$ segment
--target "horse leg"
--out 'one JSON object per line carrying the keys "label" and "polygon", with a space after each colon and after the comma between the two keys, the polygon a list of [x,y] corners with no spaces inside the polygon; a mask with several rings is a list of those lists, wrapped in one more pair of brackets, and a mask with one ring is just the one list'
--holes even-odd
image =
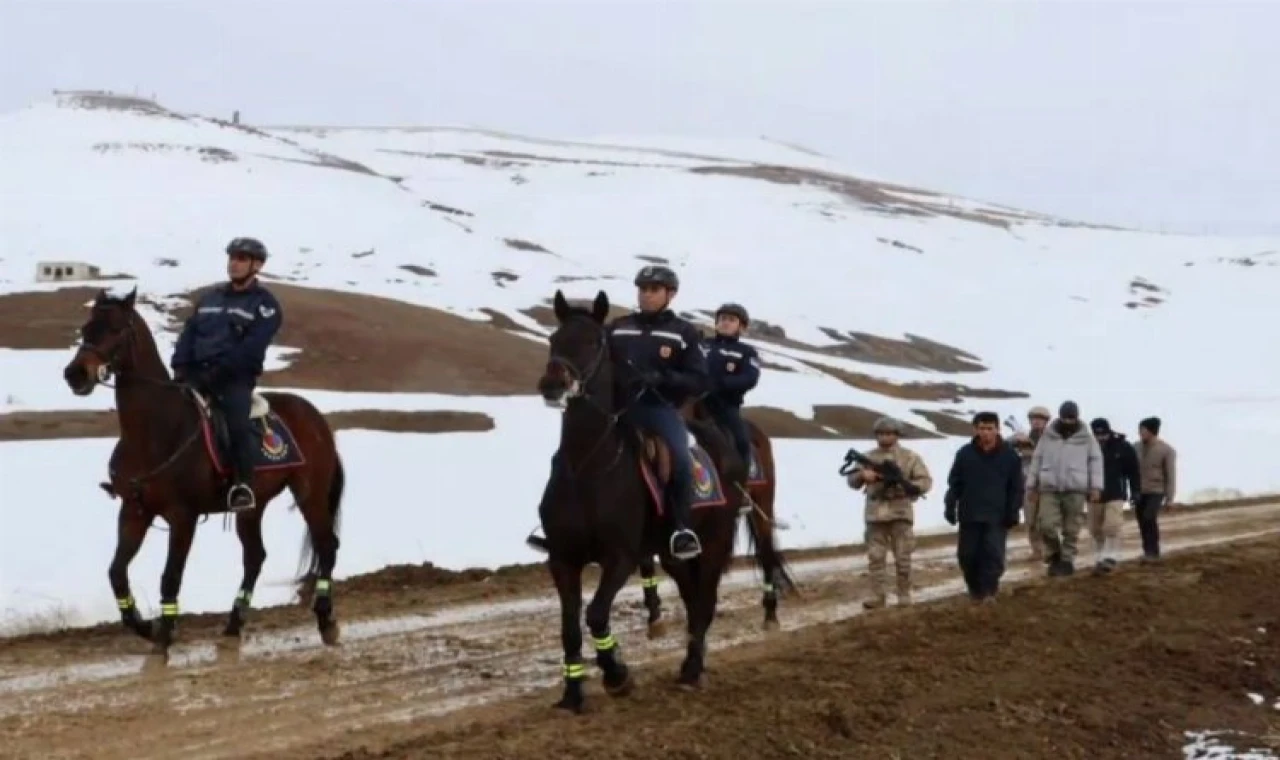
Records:
{"label": "horse leg", "polygon": [[108,571],[109,581],[116,599],[124,626],[149,641],[153,635],[151,621],[143,620],[131,593],[127,569],[138,552],[153,519],[152,515],[147,514],[137,505],[127,499],[122,502],[118,518],[118,531],[117,546]]}
{"label": "horse leg", "polygon": [[781,565],[774,542],[773,524],[759,509],[753,509],[747,519],[749,532],[755,544],[755,551],[762,574],[762,598],[761,603],[764,610],[764,629],[775,630],[781,626],[777,616],[778,596],[778,584],[783,583],[786,577],[782,570]]}
{"label": "horse leg", "polygon": [[236,532],[242,546],[243,577],[230,612],[224,635],[230,637],[239,637],[246,621],[256,583],[267,555],[261,532],[261,510],[238,514],[236,518]]}
{"label": "horse leg", "polygon": [[562,698],[553,706],[581,714],[585,701],[582,682],[585,677],[585,669],[581,653],[582,645],[581,622],[582,603],[581,566],[575,566],[558,559],[548,559],[548,566],[559,596],[561,612],[561,631],[564,654],[563,670],[564,688]]}
{"label": "horse leg", "polygon": [[680,667],[679,685],[689,687],[700,687],[705,666],[706,638],[715,616],[718,599],[718,588],[725,568],[732,554],[732,544],[733,530],[736,526],[736,516],[732,516],[734,521],[713,540],[707,542],[711,546],[704,546],[704,552],[696,560],[693,577],[694,612],[690,615],[689,636],[685,658]]}
{"label": "horse leg", "polygon": [[633,685],[629,670],[623,661],[617,640],[610,630],[610,614],[615,597],[625,585],[634,568],[634,563],[628,559],[622,559],[616,556],[602,563],[600,579],[595,593],[586,610],[586,622],[595,646],[597,664],[603,672],[603,684],[606,692],[612,696],[624,696],[629,693]]}
{"label": "horse leg", "polygon": [[161,580],[161,616],[155,631],[153,652],[167,656],[168,650],[172,643],[179,608],[178,597],[186,564],[193,540],[196,526],[195,512],[186,509],[174,508],[165,513],[170,517],[168,554]]}
{"label": "horse leg", "polygon": [[345,472],[341,461],[335,458],[334,471],[325,490],[303,482],[291,482],[290,487],[309,530],[303,545],[301,564],[305,565],[314,582],[314,599],[312,607],[322,641],[327,646],[338,645],[341,630],[334,618],[332,594],[332,576],[340,543],[337,531],[342,498],[345,486]]}
{"label": "horse leg", "polygon": [[658,589],[659,582],[656,576],[656,569],[653,555],[648,555],[639,560],[639,565],[644,597],[644,604],[648,612],[648,624],[647,637],[651,639],[661,638],[665,633],[666,627],[665,622],[662,618],[662,607]]}

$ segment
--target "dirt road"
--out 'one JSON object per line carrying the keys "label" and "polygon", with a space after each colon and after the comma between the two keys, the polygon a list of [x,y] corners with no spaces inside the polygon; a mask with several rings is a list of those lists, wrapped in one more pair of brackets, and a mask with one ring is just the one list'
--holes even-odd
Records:
{"label": "dirt road", "polygon": [[[181,622],[182,639],[166,667],[146,655],[146,643],[109,627],[0,642],[0,758],[88,758],[395,757],[547,757],[558,748],[592,746],[591,757],[648,757],[663,743],[673,745],[669,757],[730,757],[713,747],[694,751],[658,723],[636,724],[634,752],[614,739],[602,751],[588,743],[599,737],[581,721],[613,720],[626,710],[653,711],[675,698],[701,710],[724,710],[722,690],[739,681],[743,658],[754,658],[748,670],[795,668],[779,687],[806,694],[806,680],[828,680],[836,659],[824,663],[824,650],[796,655],[831,627],[821,625],[858,616],[874,631],[901,624],[916,633],[955,626],[930,605],[863,616],[858,603],[865,590],[864,558],[847,554],[793,562],[803,594],[782,600],[782,633],[763,633],[755,573],[738,569],[725,580],[720,616],[712,632],[708,689],[689,696],[668,687],[684,638],[674,633],[660,640],[645,640],[638,585],[625,589],[613,623],[628,662],[642,665],[640,686],[624,707],[592,688],[589,697],[599,714],[570,720],[545,709],[559,674],[558,611],[548,582],[500,573],[483,581],[457,582],[433,595],[406,587],[412,573],[376,588],[352,582],[338,597],[344,626],[342,647],[323,649],[303,610],[264,611],[250,622],[250,630],[240,647],[219,646],[215,618],[201,617]],[[1280,534],[1280,508],[1265,504],[1173,513],[1164,522],[1165,545],[1172,552]],[[933,540],[917,552],[918,599],[956,595],[961,589],[949,544]],[[1149,596],[1153,586],[1134,581],[1169,569],[1128,567],[1112,578],[1068,580],[1063,588],[1105,583],[1107,590],[1133,588]],[[1012,619],[1023,596],[1015,592],[995,607],[1009,626],[1038,627],[1034,612]],[[775,746],[775,756],[833,757],[811,739],[798,740],[790,753]],[[1018,540],[1008,578],[1039,577]],[[1116,613],[1146,626],[1145,597],[1122,601]],[[683,629],[674,588],[665,579],[661,588],[674,631]],[[913,678],[929,682],[930,666],[917,662],[890,691],[899,694]],[[766,715],[759,715],[755,741],[782,742]],[[523,725],[519,737],[504,727]],[[1079,657],[1088,647],[1070,644]],[[785,631],[813,627],[799,636]],[[1265,544],[1280,559],[1278,544]],[[1058,639],[1078,641],[1069,631]]]}

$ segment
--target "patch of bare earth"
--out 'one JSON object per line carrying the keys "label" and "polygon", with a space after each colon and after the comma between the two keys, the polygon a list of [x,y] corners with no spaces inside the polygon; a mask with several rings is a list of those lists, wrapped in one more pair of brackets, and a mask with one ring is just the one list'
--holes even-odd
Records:
{"label": "patch of bare earth", "polygon": [[649,676],[628,699],[610,699],[594,687],[592,714],[575,720],[552,713],[545,693],[520,701],[498,715],[441,724],[422,720],[417,738],[383,743],[372,737],[363,749],[328,754],[348,760],[439,758],[468,759],[577,756],[629,760],[662,754],[706,760],[752,758],[953,758],[1001,760],[1054,757],[1117,760],[1182,756],[1187,731],[1228,729],[1241,732],[1249,746],[1276,744],[1269,710],[1245,698],[1250,691],[1270,696],[1280,691],[1280,602],[1265,590],[1280,559],[1280,539],[1270,538],[1173,556],[1157,568],[1125,565],[1116,576],[1033,583],[1008,589],[994,605],[975,605],[956,599],[858,617],[716,652],[706,688],[694,694],[681,692],[662,674]]}
{"label": "patch of bare earth", "polygon": [[87,317],[86,305],[94,299],[100,289],[89,287],[68,287],[48,292],[28,292],[0,295],[0,348],[23,350],[52,350],[65,349],[77,343],[79,329]]}
{"label": "patch of bare earth", "polygon": [[944,402],[961,402],[969,398],[986,399],[1001,399],[1028,398],[1029,394],[1019,391],[979,388],[948,382],[920,382],[900,383],[866,374],[809,361],[803,361],[806,365],[830,375],[857,389],[903,400]]}
{"label": "patch of bare earth", "polygon": [[[271,289],[281,303],[285,321],[276,344],[300,350],[286,369],[264,373],[263,386],[381,393],[392,392],[438,393],[456,395],[511,395],[532,393],[540,366],[545,362],[545,348],[489,322],[471,320],[440,310],[365,294],[316,289],[273,283]],[[184,319],[189,308],[173,313],[175,319]],[[198,293],[184,295],[193,300]]]}
{"label": "patch of bare earth", "polygon": [[[391,432],[436,433],[465,432],[481,432],[495,429],[494,420],[481,412],[449,410],[409,411],[363,410],[331,412],[325,416],[334,430],[358,429]],[[43,411],[0,414],[0,441],[68,439],[75,438],[116,438],[119,434],[116,412],[112,411]]]}

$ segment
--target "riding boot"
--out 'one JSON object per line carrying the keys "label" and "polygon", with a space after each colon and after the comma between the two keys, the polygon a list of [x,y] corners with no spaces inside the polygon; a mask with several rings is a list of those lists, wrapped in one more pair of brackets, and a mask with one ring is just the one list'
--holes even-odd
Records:
{"label": "riding boot", "polygon": [[251,485],[254,468],[254,452],[252,446],[252,440],[233,441],[235,478],[227,497],[228,510],[232,512],[241,512],[254,510],[256,506],[256,499]]}
{"label": "riding boot", "polygon": [[688,528],[691,521],[691,499],[684,489],[679,489],[669,501],[672,507],[672,520],[674,529],[670,539],[670,554],[677,559],[686,560],[698,556],[701,552],[701,547],[698,535]]}

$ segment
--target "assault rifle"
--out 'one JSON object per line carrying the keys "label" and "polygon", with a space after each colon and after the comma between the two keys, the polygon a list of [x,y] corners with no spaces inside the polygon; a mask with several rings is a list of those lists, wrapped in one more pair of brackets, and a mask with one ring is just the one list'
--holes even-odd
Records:
{"label": "assault rifle", "polygon": [[901,489],[908,498],[920,498],[923,492],[919,487],[909,481],[898,464],[892,461],[875,462],[859,452],[855,449],[850,449],[846,454],[844,462],[838,471],[842,475],[849,475],[856,465],[875,471],[886,488],[896,487]]}

